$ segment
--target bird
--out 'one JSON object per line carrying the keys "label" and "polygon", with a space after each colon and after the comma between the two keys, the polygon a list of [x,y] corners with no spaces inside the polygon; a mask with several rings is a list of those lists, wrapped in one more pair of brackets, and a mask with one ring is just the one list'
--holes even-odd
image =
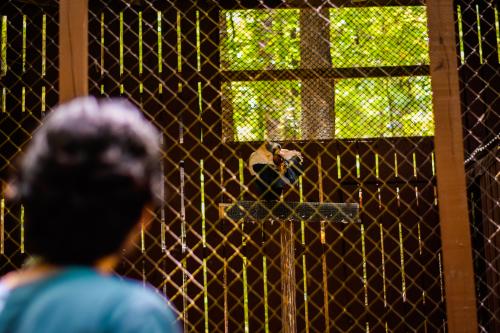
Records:
{"label": "bird", "polygon": [[256,150],[250,155],[249,162],[250,173],[255,177],[255,183],[257,191],[257,196],[260,200],[269,201],[278,201],[283,193],[285,186],[292,186],[297,183],[299,177],[303,172],[302,166],[303,158],[300,152],[293,150],[283,149],[279,143],[266,141]]}

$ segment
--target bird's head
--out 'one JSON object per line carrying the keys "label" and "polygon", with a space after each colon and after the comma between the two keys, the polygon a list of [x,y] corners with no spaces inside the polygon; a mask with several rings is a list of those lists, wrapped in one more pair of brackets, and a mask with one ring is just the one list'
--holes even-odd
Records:
{"label": "bird's head", "polygon": [[281,146],[279,143],[271,142],[266,141],[265,144],[266,149],[270,152],[271,152],[273,159],[273,163],[280,168],[284,167],[286,163],[285,159],[282,157],[281,152]]}
{"label": "bird's head", "polygon": [[265,145],[266,149],[273,154],[273,155],[278,154],[281,149],[281,145],[278,143],[267,141],[266,140]]}

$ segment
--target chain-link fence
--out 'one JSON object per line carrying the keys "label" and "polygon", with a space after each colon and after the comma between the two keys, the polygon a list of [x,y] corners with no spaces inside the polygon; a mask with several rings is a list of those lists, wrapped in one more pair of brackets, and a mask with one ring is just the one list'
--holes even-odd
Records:
{"label": "chain-link fence", "polygon": [[0,4],[1,29],[0,74],[1,87],[0,122],[0,173],[2,181],[2,195],[0,203],[0,252],[1,256],[0,269],[2,273],[20,267],[26,255],[24,249],[24,214],[22,205],[5,202],[3,193],[14,162],[22,148],[30,139],[34,129],[40,125],[45,113],[58,102],[57,82],[58,78],[58,1],[41,1],[37,3],[26,1],[7,1]]}
{"label": "chain-link fence", "polygon": [[467,174],[469,207],[473,242],[479,327],[481,332],[500,332],[500,207],[499,203],[500,193],[500,83],[499,52],[500,38],[498,1],[457,1],[458,50],[460,57],[460,68],[461,90],[464,130],[465,163]]}
{"label": "chain-link fence", "polygon": [[[141,233],[135,254],[125,254],[117,272],[150,283],[171,300],[186,332],[347,332],[433,332],[446,330],[445,301],[435,167],[426,5],[419,0],[327,1],[119,1],[91,0],[89,4],[89,93],[101,96],[124,96],[134,102],[162,132],[163,204]],[[33,128],[42,121],[43,113],[57,102],[57,6],[49,1],[37,7],[27,2],[13,1],[0,5],[2,20],[2,112],[0,120],[2,172],[8,169],[13,157],[30,138]],[[498,89],[487,84],[499,76],[482,76],[477,91],[467,80],[477,80],[479,69],[467,65],[480,40],[468,35],[483,14],[466,3],[456,8],[461,35],[457,50],[462,52],[463,99],[466,122],[467,157],[471,157],[471,196],[477,267],[479,311],[489,311],[481,322],[484,327],[498,321],[498,246],[498,213],[498,177],[497,150],[489,154],[497,166],[478,162],[482,151],[497,146],[498,124]],[[286,187],[279,203],[264,206],[272,212],[261,218],[230,214],[237,207],[248,216],[259,199],[257,182],[249,164],[249,157],[266,140],[278,142],[285,148],[301,152],[304,171],[295,185]],[[1,199],[3,271],[19,267],[24,257],[22,206],[11,206]],[[498,12],[493,5],[484,10],[497,25],[482,29],[482,41],[488,41],[497,53]],[[498,62],[485,61],[489,49],[482,44],[480,65],[498,74]],[[349,214],[345,207],[355,207],[356,215],[341,220]],[[478,98],[488,108],[473,108]]]}

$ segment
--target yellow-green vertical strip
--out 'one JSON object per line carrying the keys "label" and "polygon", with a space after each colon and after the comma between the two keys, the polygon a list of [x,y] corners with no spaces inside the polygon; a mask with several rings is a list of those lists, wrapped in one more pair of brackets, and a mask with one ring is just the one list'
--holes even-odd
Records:
{"label": "yellow-green vertical strip", "polygon": [[[244,296],[244,327],[245,333],[249,333],[249,323],[248,300],[248,293],[247,270],[247,259],[245,255],[242,255],[243,263],[243,290]],[[239,172],[240,192],[239,199],[242,200],[244,196],[244,190],[245,192],[244,183],[244,162],[242,158],[239,158]],[[242,248],[244,249],[246,245],[246,237],[244,229],[244,221],[241,222],[242,240]]]}
{"label": "yellow-green vertical strip", "polygon": [[124,25],[123,18],[123,12],[121,11],[119,15],[119,21],[120,19],[119,26],[119,70],[120,76],[123,75],[124,71],[124,65],[123,61],[124,51],[124,47],[123,42],[124,44],[123,35],[124,31],[123,30],[123,23]]}
{"label": "yellow-green vertical strip", "polygon": [[418,235],[419,251],[419,255],[422,255],[422,247],[421,230],[421,226],[419,221],[417,225],[418,231]]}
{"label": "yellow-green vertical strip", "polygon": [[360,178],[360,158],[359,154],[356,154],[356,177],[359,178]]}
{"label": "yellow-green vertical strip", "polygon": [[245,333],[249,333],[249,320],[248,301],[248,292],[247,271],[247,260],[246,256],[243,256],[243,276],[244,306],[244,325]]}
{"label": "yellow-green vertical strip", "polygon": [[[202,110],[202,101],[203,103],[202,96],[202,84],[201,82],[197,82],[198,101],[199,115],[200,119],[201,118]],[[203,144],[203,136],[204,138],[203,128],[201,128],[200,131],[200,140]]]}
{"label": "yellow-green vertical strip", "polygon": [[397,155],[398,154],[394,153],[394,167],[395,177],[396,177],[400,176],[398,174],[398,162]]}
{"label": "yellow-green vertical strip", "polygon": [[2,16],[2,21],[1,42],[1,76],[5,76],[6,75],[8,66],[7,65],[7,16]]}
{"label": "yellow-green vertical strip", "polygon": [[243,200],[244,196],[244,162],[242,158],[239,158],[239,178],[240,192],[239,199],[242,200]]}
{"label": "yellow-green vertical strip", "polygon": [[201,61],[200,34],[200,25],[199,10],[197,10],[196,13],[196,40],[197,60],[197,71],[200,71],[201,69]]}
{"label": "yellow-green vertical strip", "polygon": [[[200,183],[201,201],[201,205],[200,210],[201,208],[202,228],[202,243],[205,253],[206,245],[206,226],[205,193],[205,188],[204,165],[204,161],[202,158],[200,161]],[[204,314],[205,332],[208,333],[209,328],[208,323],[208,292],[207,287],[208,289],[207,274],[207,263],[206,258],[203,258],[203,270],[204,292]]]}
{"label": "yellow-green vertical strip", "polygon": [[483,64],[483,58],[482,39],[481,25],[480,22],[481,22],[479,6],[480,5],[476,4],[476,17],[477,23],[478,39],[479,53],[480,59],[480,63]]}
{"label": "yellow-green vertical strip", "polygon": [[203,270],[204,290],[204,319],[205,333],[209,333],[208,309],[208,300],[207,279],[207,259],[203,257]]}
{"label": "yellow-green vertical strip", "polygon": [[139,64],[139,74],[143,74],[143,44],[142,25],[142,11],[138,11],[138,37],[139,39],[138,44]]}
{"label": "yellow-green vertical strip", "polygon": [[44,86],[42,86],[41,97],[41,112],[45,112],[46,110],[46,87]]}
{"label": "yellow-green vertical strip", "polygon": [[437,206],[438,204],[437,188],[437,186],[435,186],[433,187],[434,197],[434,205]]}
{"label": "yellow-green vertical strip", "polygon": [[21,111],[24,112],[26,111],[26,105],[25,101],[26,93],[26,87],[23,86],[21,90]]}
{"label": "yellow-green vertical strip", "polygon": [[461,6],[459,5],[457,5],[457,14],[458,26],[459,40],[460,54],[461,64],[464,64],[465,60],[464,46],[463,37],[463,30],[462,19]]}
{"label": "yellow-green vertical strip", "polygon": [[379,225],[380,231],[381,251],[381,256],[383,284],[383,289],[384,307],[387,307],[387,296],[386,281],[385,260],[384,239],[384,235],[383,226],[380,222]]}
{"label": "yellow-green vertical strip", "polygon": [[397,206],[400,207],[401,200],[400,199],[400,191],[399,187],[396,187],[396,192]]}
{"label": "yellow-green vertical strip", "polygon": [[[327,273],[326,256],[324,252],[326,241],[325,221],[320,221],[320,239],[322,246],[323,250],[321,255],[322,267],[322,275],[323,295],[323,299],[324,305],[323,309],[325,320],[325,330],[330,332],[329,303],[328,284]],[[323,176],[322,160],[319,154],[317,158],[318,172],[318,182],[319,198],[320,204],[324,202]]]}
{"label": "yellow-green vertical strip", "polygon": [[161,25],[162,19],[162,13],[158,9],[157,14],[157,34],[158,54],[158,73],[162,73],[162,62],[163,64],[162,55],[162,23]]}
{"label": "yellow-green vertical strip", "polygon": [[44,77],[46,73],[46,14],[43,14],[42,19],[42,63],[41,76]]}
{"label": "yellow-green vertical strip", "polygon": [[3,87],[2,90],[2,112],[5,113],[6,113],[6,104],[7,92],[5,87]]}
{"label": "yellow-green vertical strip", "polygon": [[268,297],[267,276],[267,263],[266,259],[267,259],[265,255],[263,255],[263,268],[264,298],[264,307],[265,323],[264,321],[265,327],[265,333],[269,333],[269,316]]}
{"label": "yellow-green vertical strip", "polygon": [[378,205],[379,209],[382,209],[381,194],[381,190],[379,185],[377,188],[377,195]]}
{"label": "yellow-green vertical strip", "polygon": [[[306,258],[305,254],[302,254],[303,275],[304,301],[304,314],[306,333],[309,333],[308,306],[308,300],[307,279],[307,275]],[[299,176],[299,200],[302,204],[304,200],[303,193],[303,180],[302,176]],[[301,243],[305,248],[305,221],[301,219]]]}
{"label": "yellow-green vertical strip", "polygon": [[403,302],[406,302],[406,292],[405,271],[404,250],[402,224],[401,222],[398,222],[399,232],[400,253],[400,259],[401,273],[402,285],[401,283],[402,292]]}
{"label": "yellow-green vertical strip", "polygon": [[417,177],[417,164],[416,155],[415,151],[412,155],[413,167],[413,175],[416,179]]}
{"label": "yellow-green vertical strip", "polygon": [[362,257],[363,277],[364,297],[364,304],[366,308],[368,305],[368,296],[367,275],[367,263],[365,245],[365,235],[364,226],[365,225],[361,224],[361,230],[362,250]]}
{"label": "yellow-green vertical strip", "polygon": [[105,36],[104,38],[105,30],[105,25],[104,21],[105,17],[104,12],[101,12],[100,19],[100,75],[103,76],[104,74],[104,55],[105,51],[104,47],[105,43]]}
{"label": "yellow-green vertical strip", "polygon": [[378,180],[379,176],[379,157],[378,153],[375,154],[375,159],[376,177]]}
{"label": "yellow-green vertical strip", "polygon": [[432,175],[435,176],[435,156],[433,151],[431,154],[431,161]]}
{"label": "yellow-green vertical strip", "polygon": [[141,222],[141,229],[140,233],[141,241],[141,252],[144,253],[145,251],[145,231],[144,224],[145,223]]}
{"label": "yellow-green vertical strip", "polygon": [[25,252],[24,235],[24,220],[25,216],[24,207],[25,206],[21,205],[20,220],[20,249],[21,253],[23,253]]}
{"label": "yellow-green vertical strip", "polygon": [[26,40],[27,20],[27,16],[25,15],[23,15],[22,32],[22,72],[24,73],[26,70]]}
{"label": "yellow-green vertical strip", "polygon": [[495,14],[495,24],[496,32],[497,46],[498,60],[500,63],[500,27],[499,18],[498,9],[496,6],[494,10]]}
{"label": "yellow-green vertical strip", "polygon": [[[200,179],[201,201],[202,228],[202,243],[204,250],[206,247],[206,222],[205,205],[204,168],[204,161],[202,158],[200,161]],[[208,293],[207,286],[208,288],[207,281],[207,263],[206,258],[203,258],[203,268],[204,290],[204,315],[205,329],[205,333],[208,333]]]}
{"label": "yellow-green vertical strip", "polygon": [[338,155],[336,156],[337,168],[337,176],[339,180],[341,177],[341,159],[340,155]]}
{"label": "yellow-green vertical strip", "polygon": [[182,50],[181,43],[182,39],[181,32],[181,15],[179,11],[177,13],[176,29],[177,33],[177,68],[178,72],[182,72],[182,53],[181,55]]}

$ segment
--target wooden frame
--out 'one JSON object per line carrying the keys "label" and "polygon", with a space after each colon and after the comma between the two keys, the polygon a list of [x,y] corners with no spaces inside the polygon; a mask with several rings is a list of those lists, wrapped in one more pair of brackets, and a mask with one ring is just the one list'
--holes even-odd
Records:
{"label": "wooden frame", "polygon": [[477,317],[471,242],[466,195],[463,144],[461,109],[460,102],[454,14],[454,5],[452,0],[428,0],[427,6],[429,33],[430,39],[431,81],[433,93],[433,105],[435,125],[435,139],[436,167],[438,188],[441,237],[444,267],[445,293],[448,328],[451,333],[463,332],[472,333],[477,332]]}
{"label": "wooden frame", "polygon": [[64,102],[78,96],[88,95],[88,0],[60,0],[59,21],[59,102]]}

